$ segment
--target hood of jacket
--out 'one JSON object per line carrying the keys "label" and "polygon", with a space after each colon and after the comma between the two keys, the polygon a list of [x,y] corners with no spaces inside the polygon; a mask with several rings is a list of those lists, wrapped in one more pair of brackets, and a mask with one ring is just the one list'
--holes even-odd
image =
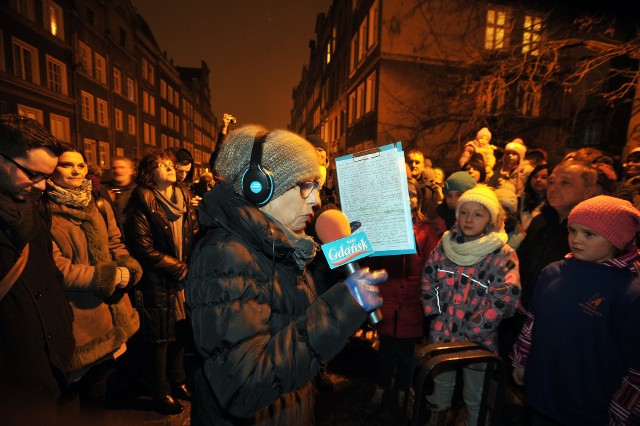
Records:
{"label": "hood of jacket", "polygon": [[270,219],[255,206],[235,192],[232,186],[224,182],[220,182],[210,191],[206,194],[200,202],[198,210],[199,225],[214,229],[221,228],[247,242],[274,259],[291,263],[295,263],[293,256],[295,249],[280,226]]}

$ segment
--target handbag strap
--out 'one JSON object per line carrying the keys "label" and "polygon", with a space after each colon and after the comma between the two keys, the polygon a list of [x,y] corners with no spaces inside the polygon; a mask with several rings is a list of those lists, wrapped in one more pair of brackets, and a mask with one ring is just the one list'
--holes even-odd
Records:
{"label": "handbag strap", "polygon": [[22,273],[26,265],[28,259],[29,249],[29,243],[27,243],[13,267],[9,271],[5,277],[0,282],[0,299],[1,301],[4,297],[12,287]]}

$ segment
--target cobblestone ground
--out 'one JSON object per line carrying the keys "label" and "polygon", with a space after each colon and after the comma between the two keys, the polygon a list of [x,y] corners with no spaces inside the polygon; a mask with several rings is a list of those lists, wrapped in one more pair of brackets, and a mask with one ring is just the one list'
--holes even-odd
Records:
{"label": "cobblestone ground", "polygon": [[[391,403],[385,403],[380,409],[374,410],[369,407],[368,402],[374,392],[373,373],[375,368],[376,352],[371,347],[354,340],[328,365],[328,373],[331,383],[331,389],[324,387],[319,388],[316,411],[316,426],[365,426],[402,425],[398,409]],[[91,426],[142,425],[160,425],[181,426],[190,424],[190,404],[184,401],[185,410],[181,415],[165,416],[152,410],[150,397],[142,395],[132,405],[118,408],[112,407],[107,410],[104,418],[91,422]],[[505,419],[501,424],[505,426],[526,426],[523,416],[521,395],[517,389],[510,387],[507,392],[507,404],[505,404]],[[462,426],[464,421],[464,408],[452,412],[449,424],[455,426]],[[195,357],[187,357],[185,362],[189,373],[195,362]]]}

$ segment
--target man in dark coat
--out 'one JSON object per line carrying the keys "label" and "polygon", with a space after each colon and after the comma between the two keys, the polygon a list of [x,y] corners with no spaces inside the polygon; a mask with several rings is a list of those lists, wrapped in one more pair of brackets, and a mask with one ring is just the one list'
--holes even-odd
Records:
{"label": "man in dark coat", "polygon": [[110,202],[116,216],[116,220],[120,229],[123,240],[125,239],[124,226],[127,220],[127,205],[132,192],[136,186],[135,179],[135,164],[129,157],[113,157],[111,163],[111,180],[102,182],[100,186],[100,193],[104,199]]}
{"label": "man in dark coat", "polygon": [[61,147],[54,137],[35,120],[16,115],[2,115],[0,119],[0,277],[3,281],[24,251],[27,260],[24,268],[12,285],[4,287],[6,291],[0,291],[0,396],[0,415],[2,424],[55,424],[57,419],[57,400],[66,385],[65,374],[69,366],[75,343],[72,332],[71,310],[63,292],[60,275],[53,261],[51,239],[34,203],[34,199],[40,196],[45,188],[45,182],[56,166]]}
{"label": "man in dark coat", "polygon": [[570,160],[558,164],[553,170],[548,180],[546,204],[542,209],[541,214],[533,219],[527,230],[526,236],[518,248],[517,252],[520,263],[520,272],[522,292],[521,305],[517,314],[512,318],[502,322],[500,329],[500,353],[505,360],[525,320],[525,315],[530,303],[538,277],[543,268],[555,261],[561,260],[569,252],[567,219],[571,210],[578,204],[596,194],[597,171],[587,163]]}

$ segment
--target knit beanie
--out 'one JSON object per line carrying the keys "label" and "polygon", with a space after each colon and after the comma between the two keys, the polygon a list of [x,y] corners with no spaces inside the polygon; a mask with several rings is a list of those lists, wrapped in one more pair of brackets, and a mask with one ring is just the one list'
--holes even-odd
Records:
{"label": "knit beanie", "polygon": [[518,208],[518,199],[514,189],[512,185],[507,186],[503,186],[494,190],[495,194],[504,209],[511,213],[515,213]]}
{"label": "knit beanie", "polygon": [[538,157],[542,160],[547,161],[548,156],[547,152],[543,149],[539,148],[536,148],[532,149],[527,149],[525,157],[529,158],[530,157]]}
{"label": "knit beanie", "polygon": [[620,198],[603,195],[600,195],[583,201],[574,207],[571,211],[568,218],[568,225],[576,223],[586,226],[601,235],[617,248],[623,250],[634,240],[638,231],[640,231],[640,212],[629,202]]}
{"label": "knit beanie", "polygon": [[[273,175],[274,187],[272,199],[276,198],[291,188],[299,181],[308,181],[320,179],[320,171],[317,161],[316,150],[309,142],[297,134],[284,130],[277,129],[269,132],[264,143],[261,162],[262,167],[270,171]],[[242,175],[249,165],[256,135],[265,132],[264,127],[253,125],[248,125],[236,129],[227,135],[220,150],[216,163],[216,169],[221,179],[232,184],[236,193],[242,196]]]}
{"label": "knit beanie", "polygon": [[322,137],[316,134],[306,135],[306,140],[310,142],[314,147],[319,148],[325,151],[326,153],[327,149],[326,143]]}
{"label": "knit beanie", "polygon": [[476,139],[478,139],[482,136],[488,136],[488,139],[491,140],[492,135],[490,131],[487,127],[484,127],[478,131],[476,137]]}
{"label": "knit beanie", "polygon": [[493,189],[485,184],[476,184],[475,186],[462,194],[458,201],[456,209],[456,218],[459,218],[459,212],[462,205],[467,202],[476,202],[484,206],[489,211],[491,220],[490,221],[492,231],[501,229],[503,224],[499,223],[503,218],[501,205]]}
{"label": "knit beanie", "polygon": [[505,152],[508,151],[512,151],[517,153],[520,159],[521,163],[523,159],[524,160],[527,149],[522,139],[518,138],[515,138],[514,140],[508,143],[505,147]]}
{"label": "knit beanie", "polygon": [[445,181],[444,186],[442,190],[445,195],[451,191],[457,191],[463,193],[468,190],[472,188],[476,185],[476,181],[473,178],[468,172],[464,171],[459,171],[450,175]]}

